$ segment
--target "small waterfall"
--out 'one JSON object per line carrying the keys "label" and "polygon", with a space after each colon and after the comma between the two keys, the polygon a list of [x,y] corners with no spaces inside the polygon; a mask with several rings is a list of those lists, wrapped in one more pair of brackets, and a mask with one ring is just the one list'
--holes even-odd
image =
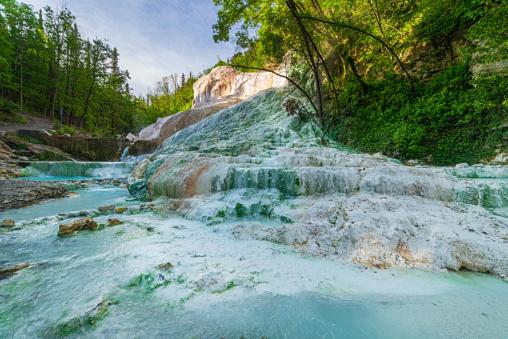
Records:
{"label": "small waterfall", "polygon": [[456,200],[464,203],[481,206],[488,209],[504,208],[508,207],[508,183],[502,182],[492,182],[484,181],[482,182],[474,182],[461,189],[456,192]]}
{"label": "small waterfall", "polygon": [[508,179],[508,167],[504,166],[468,166],[466,167],[459,167],[448,169],[447,168],[446,172],[458,178],[467,179]]}
{"label": "small waterfall", "polygon": [[130,162],[72,162],[32,162],[29,167],[25,168],[22,173],[25,177],[30,176],[71,177],[88,177],[109,178],[126,177],[132,170],[134,164]]}
{"label": "small waterfall", "polygon": [[129,155],[129,147],[126,147],[123,151],[121,156],[120,158],[120,162],[125,162],[127,158]]}

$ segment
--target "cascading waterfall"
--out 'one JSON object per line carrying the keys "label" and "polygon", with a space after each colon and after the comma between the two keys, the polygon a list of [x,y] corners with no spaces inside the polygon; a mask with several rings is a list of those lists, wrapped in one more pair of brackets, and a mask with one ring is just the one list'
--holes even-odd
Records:
{"label": "cascading waterfall", "polygon": [[452,168],[446,169],[446,172],[458,178],[471,179],[508,179],[508,167],[504,166],[489,166],[477,165],[475,166],[459,166]]}
{"label": "cascading waterfall", "polygon": [[70,162],[32,162],[29,167],[25,168],[22,172],[23,176],[28,177],[37,177],[41,176],[56,177],[89,177],[106,178],[125,177],[130,173],[134,165],[135,164],[131,162]]}
{"label": "cascading waterfall", "polygon": [[126,147],[123,151],[120,158],[120,162],[124,162],[126,161],[128,156],[129,156],[129,147]]}

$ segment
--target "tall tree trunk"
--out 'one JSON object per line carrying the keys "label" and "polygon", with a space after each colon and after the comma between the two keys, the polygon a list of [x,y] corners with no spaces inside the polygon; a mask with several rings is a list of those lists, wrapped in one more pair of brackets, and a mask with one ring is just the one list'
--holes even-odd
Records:
{"label": "tall tree trunk", "polygon": [[21,62],[20,65],[20,111],[23,112],[24,108],[24,101],[23,94],[24,96],[23,89],[24,85],[23,80],[24,77],[23,72],[23,62]]}

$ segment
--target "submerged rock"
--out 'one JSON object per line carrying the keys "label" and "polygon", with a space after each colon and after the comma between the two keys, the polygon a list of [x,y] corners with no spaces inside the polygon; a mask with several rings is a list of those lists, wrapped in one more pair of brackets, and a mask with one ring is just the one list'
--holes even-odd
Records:
{"label": "submerged rock", "polygon": [[17,272],[27,268],[30,267],[30,264],[26,263],[22,263],[17,265],[8,267],[0,268],[0,280],[8,277],[16,273]]}
{"label": "submerged rock", "polygon": [[115,213],[117,214],[121,214],[125,213],[128,209],[127,207],[119,207],[115,208]]}
{"label": "submerged rock", "polygon": [[158,269],[164,271],[168,271],[168,272],[172,270],[174,267],[174,265],[170,262],[166,262],[168,263],[164,263],[157,266]]}
{"label": "submerged rock", "polygon": [[124,222],[120,220],[115,218],[110,218],[112,219],[108,219],[108,226],[113,227],[113,226],[117,226],[123,224]]}
{"label": "submerged rock", "polygon": [[114,205],[110,205],[108,206],[102,206],[98,208],[98,211],[101,212],[110,212],[115,210],[115,206]]}
{"label": "submerged rock", "polygon": [[16,222],[14,220],[7,219],[3,220],[0,224],[0,227],[5,228],[11,228],[15,226]]}
{"label": "submerged rock", "polygon": [[58,236],[62,237],[67,236],[73,235],[78,232],[86,230],[94,231],[98,229],[98,225],[93,219],[89,218],[85,218],[85,219],[78,220],[70,224],[63,224],[59,226]]}

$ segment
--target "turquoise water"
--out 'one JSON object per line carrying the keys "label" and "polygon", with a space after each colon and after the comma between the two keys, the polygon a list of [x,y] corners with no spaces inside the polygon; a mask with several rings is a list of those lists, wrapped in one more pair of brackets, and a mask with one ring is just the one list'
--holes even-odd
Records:
{"label": "turquoise water", "polygon": [[30,166],[22,170],[22,175],[25,177],[85,177],[108,178],[124,177],[128,175],[134,166],[134,162],[74,162],[70,161],[58,162],[50,162],[40,161],[30,163]]}
{"label": "turquoise water", "polygon": [[60,181],[84,181],[82,180],[89,181],[96,180],[97,178],[96,177],[74,176],[66,177],[68,176],[29,176],[25,177],[20,177],[15,180],[37,181],[45,182]]}
{"label": "turquoise water", "polygon": [[[12,231],[0,233],[0,266],[29,262],[32,266],[9,278],[0,281],[0,337],[71,337],[130,338],[153,337],[176,338],[259,338],[265,336],[272,338],[505,338],[508,330],[508,283],[486,275],[467,273],[463,274],[392,270],[369,270],[344,262],[317,258],[303,257],[290,248],[260,241],[243,241],[232,239],[228,224],[212,228],[200,223],[169,215],[164,216],[146,213],[118,216],[125,224],[95,232],[83,232],[73,237],[59,238],[56,234],[60,221],[53,218]],[[114,190],[91,192],[89,197],[99,206],[110,202],[110,194],[125,194]],[[60,200],[60,206],[72,205],[73,197]],[[157,267],[161,264],[171,262],[173,268],[168,271]],[[109,301],[109,307],[97,308],[101,301]],[[106,223],[106,216],[95,219],[100,223]],[[25,217],[37,212],[26,210]],[[119,195],[114,201],[126,200]]]}
{"label": "turquoise water", "polygon": [[11,219],[16,221],[20,221],[51,216],[61,213],[74,212],[93,209],[106,205],[112,205],[125,202],[125,200],[129,195],[128,190],[115,187],[95,187],[90,189],[79,190],[75,192],[77,194],[67,198],[55,199],[20,209],[8,210],[0,213],[0,220],[7,219]]}
{"label": "turquoise water", "polygon": [[[172,215],[158,215],[151,213],[116,215],[124,224],[114,227],[107,227],[95,232],[83,232],[71,237],[61,238],[57,236],[58,226],[75,219],[60,220],[54,216],[60,213],[92,209],[106,205],[132,205],[127,190],[119,188],[94,186],[77,192],[76,196],[54,200],[25,208],[1,213],[0,219],[28,220],[47,217],[10,231],[0,231],[0,268],[26,262],[32,266],[9,277],[0,277],[0,338],[64,337],[75,338],[306,338],[506,338],[508,331],[508,283],[487,275],[468,273],[425,272],[416,270],[370,270],[341,261],[302,256],[292,248],[267,242],[234,239],[231,234],[234,224],[223,224],[212,227]],[[108,216],[94,218],[100,224],[107,224]]]}

